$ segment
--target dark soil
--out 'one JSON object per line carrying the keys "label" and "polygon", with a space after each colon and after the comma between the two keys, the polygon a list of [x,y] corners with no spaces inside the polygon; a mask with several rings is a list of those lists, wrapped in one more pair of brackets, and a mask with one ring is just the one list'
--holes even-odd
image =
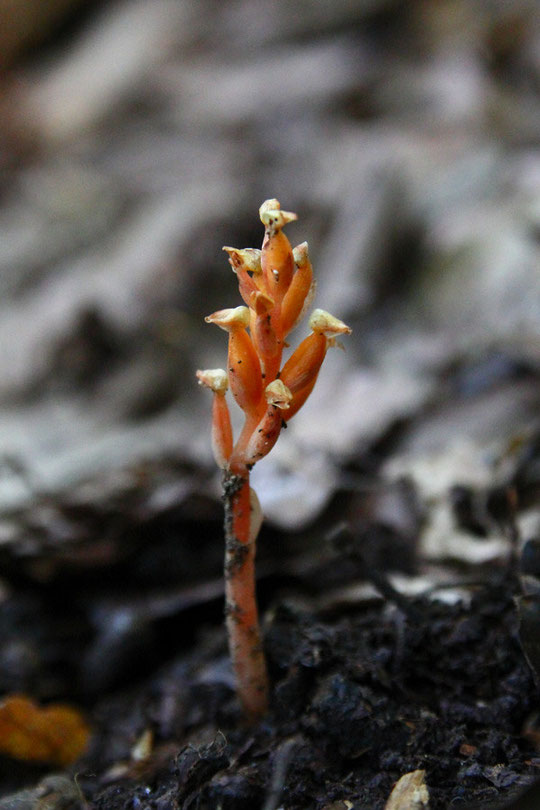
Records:
{"label": "dark soil", "polygon": [[[178,748],[162,759],[160,773],[143,774],[103,789],[96,780],[84,785],[96,808],[247,808],[262,807],[383,809],[393,785],[403,773],[425,768],[431,808],[493,805],[540,767],[532,740],[522,736],[539,697],[516,637],[516,618],[509,581],[470,588],[471,603],[467,609],[424,599],[415,601],[413,619],[388,603],[361,607],[342,615],[317,615],[287,603],[277,608],[266,630],[267,649],[274,685],[272,712],[264,723],[252,730],[242,729],[229,684],[218,676],[221,662],[206,652],[207,670],[192,656],[174,665],[126,700],[120,699],[102,709],[97,761],[99,773],[116,762],[110,739],[118,734],[118,723],[128,724],[133,739],[150,725],[155,729],[157,746],[174,743]],[[93,757],[83,770],[97,768]]]}
{"label": "dark soil", "polygon": [[[415,599],[396,593],[386,579],[380,556],[371,555],[366,523],[361,534],[367,550],[361,562],[354,553],[355,534],[321,552],[321,528],[293,540],[281,563],[273,557],[271,542],[280,546],[280,537],[268,530],[262,539],[260,596],[266,612],[265,641],[273,689],[271,710],[265,721],[253,728],[244,727],[234,695],[221,620],[221,586],[219,577],[173,586],[152,582],[146,539],[152,534],[155,554],[164,559],[176,530],[188,540],[191,527],[206,513],[207,520],[199,523],[202,569],[212,573],[219,562],[203,547],[219,533],[218,510],[192,494],[158,514],[145,515],[143,494],[151,478],[142,479],[125,504],[123,529],[113,542],[116,576],[123,570],[125,591],[122,597],[108,587],[114,581],[99,554],[94,561],[80,549],[74,572],[72,555],[53,555],[44,581],[42,536],[40,566],[28,564],[33,554],[11,559],[12,576],[18,558],[19,582],[0,610],[3,642],[0,651],[2,689],[26,691],[45,700],[67,698],[86,707],[94,732],[89,752],[72,770],[90,810],[277,809],[377,810],[384,807],[395,782],[406,772],[425,769],[431,809],[457,807],[503,807],[532,780],[540,767],[536,722],[539,692],[520,644],[515,597],[521,588],[509,562],[454,574],[458,584],[434,589]],[[36,783],[46,771],[4,759],[0,763],[5,793]],[[407,561],[403,537],[381,536],[380,528],[373,524],[371,542],[382,547],[395,566]],[[119,551],[130,520],[139,524],[130,553]],[[91,517],[71,505],[62,512],[87,525]],[[386,594],[384,598],[362,587],[368,577]],[[77,807],[79,800],[70,795],[52,807]],[[526,614],[532,625],[526,640],[535,642],[534,609]],[[414,547],[409,547],[408,565],[416,566]],[[190,543],[179,554],[189,563]],[[142,588],[146,570],[151,587]],[[179,469],[173,466],[167,474],[178,477]],[[66,558],[73,565],[66,577]],[[94,512],[90,524],[100,525]]]}

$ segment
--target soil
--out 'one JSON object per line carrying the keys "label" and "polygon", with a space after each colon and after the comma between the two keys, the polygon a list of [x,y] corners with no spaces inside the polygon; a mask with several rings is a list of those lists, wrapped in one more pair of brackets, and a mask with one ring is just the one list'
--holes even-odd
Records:
{"label": "soil", "polygon": [[[123,499],[123,523],[110,543],[106,566],[88,529],[102,525],[106,503],[84,510],[74,502],[50,504],[52,532],[59,533],[59,516],[79,524],[78,556],[42,536],[33,551],[10,550],[13,593],[0,606],[3,643],[0,652],[1,688],[13,692],[13,684],[46,701],[60,697],[85,707],[93,729],[90,751],[70,769],[81,794],[63,791],[48,807],[84,807],[99,810],[275,809],[376,810],[385,806],[394,784],[403,774],[423,769],[431,808],[504,808],[539,773],[538,688],[520,643],[519,612],[522,640],[534,660],[535,614],[522,593],[512,556],[490,565],[457,568],[447,563],[443,585],[434,583],[415,598],[395,589],[385,571],[384,558],[410,583],[421,565],[413,542],[376,524],[334,529],[330,543],[323,542],[338,513],[353,511],[348,495],[338,496],[316,528],[290,539],[288,550],[280,548],[285,538],[266,528],[261,539],[260,600],[265,616],[265,643],[272,683],[271,712],[254,728],[244,726],[233,691],[221,617],[222,603],[218,548],[219,507],[192,492],[174,506],[143,509],[156,478],[156,470]],[[7,794],[35,783],[51,770],[2,758],[0,775]],[[158,561],[170,557],[180,535],[185,539],[167,583],[149,554],[149,540]],[[206,577],[194,584],[185,574],[196,543]],[[160,482],[178,481],[183,467],[170,463],[161,470]],[[120,575],[126,585],[121,597],[110,584]],[[463,491],[456,514],[463,520]]]}

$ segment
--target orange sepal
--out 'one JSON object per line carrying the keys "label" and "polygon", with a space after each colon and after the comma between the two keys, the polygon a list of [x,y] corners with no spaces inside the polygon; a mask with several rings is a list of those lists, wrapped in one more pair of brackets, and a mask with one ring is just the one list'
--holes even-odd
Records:
{"label": "orange sepal", "polygon": [[257,353],[263,364],[265,372],[269,370],[267,367],[269,361],[276,357],[280,349],[280,344],[273,326],[271,313],[274,307],[274,301],[264,293],[257,291],[252,294],[250,298],[251,320],[251,332],[253,340]]}
{"label": "orange sepal", "polygon": [[269,404],[262,418],[253,432],[244,452],[244,462],[250,467],[262,458],[268,454],[275,444],[279,436],[284,421],[282,415],[287,412],[275,405]]}
{"label": "orange sepal", "polygon": [[327,340],[324,335],[313,333],[302,341],[285,364],[280,374],[280,378],[293,394],[299,391],[316,378],[325,356],[327,347]]}
{"label": "orange sepal", "polygon": [[268,294],[279,303],[283,298],[293,278],[294,264],[291,245],[285,234],[280,230],[276,232],[266,233],[262,248],[261,262]]}
{"label": "orange sepal", "polygon": [[297,219],[296,214],[281,210],[280,204],[275,198],[264,202],[260,209],[260,217],[265,227],[265,234],[261,254],[261,264],[267,292],[279,305],[285,294],[293,278],[294,264],[292,249],[289,241],[281,229],[288,223]]}
{"label": "orange sepal", "polygon": [[304,310],[309,304],[314,288],[312,266],[308,256],[307,245],[305,242],[295,248],[293,252],[296,269],[290,285],[283,298],[281,309],[281,317],[282,333],[284,338],[294,328],[301,317]]}
{"label": "orange sepal", "polygon": [[263,390],[262,375],[259,359],[247,331],[241,326],[230,331],[229,336],[228,363],[228,375],[230,388],[237,403],[246,413],[252,413],[256,411],[260,404]]}
{"label": "orange sepal", "polygon": [[296,392],[293,396],[292,400],[288,409],[283,412],[283,420],[287,422],[298,412],[308,399],[317,381],[318,373],[310,381],[310,382]]}

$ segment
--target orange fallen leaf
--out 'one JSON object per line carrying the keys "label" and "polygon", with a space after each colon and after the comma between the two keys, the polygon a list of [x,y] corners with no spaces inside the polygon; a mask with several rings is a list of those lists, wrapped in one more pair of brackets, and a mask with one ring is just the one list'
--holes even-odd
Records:
{"label": "orange fallen leaf", "polygon": [[88,744],[90,733],[89,727],[78,710],[63,704],[53,704],[42,708],[25,695],[10,695],[0,702],[0,752],[17,759],[36,761],[63,766],[69,765],[81,756]]}

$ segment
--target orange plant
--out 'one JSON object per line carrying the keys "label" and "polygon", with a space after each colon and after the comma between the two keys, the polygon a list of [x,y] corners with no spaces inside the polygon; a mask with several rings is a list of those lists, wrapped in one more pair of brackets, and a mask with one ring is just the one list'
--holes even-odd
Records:
{"label": "orange plant", "polygon": [[[266,229],[262,250],[225,247],[245,305],[218,311],[204,319],[228,331],[228,351],[227,370],[213,369],[196,372],[199,382],[213,392],[212,445],[216,462],[224,470],[226,620],[230,651],[238,695],[248,720],[256,720],[266,712],[268,697],[268,681],[257,611],[254,566],[256,540],[263,516],[256,495],[249,485],[250,471],[254,464],[270,452],[281,431],[307,400],[314,386],[328,347],[334,344],[338,336],[352,332],[346,324],[321,309],[315,309],[309,320],[311,331],[282,366],[282,355],[287,336],[300,320],[311,300],[315,286],[306,242],[292,249],[282,227],[297,218],[295,214],[281,210],[279,202],[272,198],[261,205],[260,218]],[[229,388],[245,416],[243,428],[235,443],[225,394]]]}

